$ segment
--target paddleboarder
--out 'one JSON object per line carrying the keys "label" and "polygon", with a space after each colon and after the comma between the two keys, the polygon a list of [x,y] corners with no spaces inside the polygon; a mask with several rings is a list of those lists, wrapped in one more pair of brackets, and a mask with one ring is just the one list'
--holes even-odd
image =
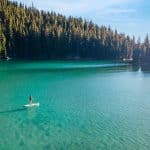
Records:
{"label": "paddleboarder", "polygon": [[29,99],[29,103],[32,104],[32,96],[30,94]]}

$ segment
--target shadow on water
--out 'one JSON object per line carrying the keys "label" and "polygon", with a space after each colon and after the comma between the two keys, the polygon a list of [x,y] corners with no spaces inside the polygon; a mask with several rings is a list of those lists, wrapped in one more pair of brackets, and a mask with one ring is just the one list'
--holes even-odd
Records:
{"label": "shadow on water", "polygon": [[8,110],[0,111],[0,114],[10,113],[22,111],[24,111],[28,108],[22,107],[20,108],[19,108]]}

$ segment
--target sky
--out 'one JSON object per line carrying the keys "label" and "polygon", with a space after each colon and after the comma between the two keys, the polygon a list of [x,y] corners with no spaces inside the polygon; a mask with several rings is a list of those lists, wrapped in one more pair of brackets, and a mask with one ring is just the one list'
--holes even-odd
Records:
{"label": "sky", "polygon": [[150,1],[148,0],[11,0],[13,1],[17,1],[25,4],[28,6],[32,6],[32,2],[34,6],[35,7],[41,10],[51,11],[55,11],[56,13],[60,13],[67,16],[81,17],[88,20],[92,20],[95,24],[108,26],[111,26],[112,29],[117,29],[119,33],[124,33],[131,36],[135,35],[136,39],[140,36],[142,40],[145,38],[146,34],[150,34]]}

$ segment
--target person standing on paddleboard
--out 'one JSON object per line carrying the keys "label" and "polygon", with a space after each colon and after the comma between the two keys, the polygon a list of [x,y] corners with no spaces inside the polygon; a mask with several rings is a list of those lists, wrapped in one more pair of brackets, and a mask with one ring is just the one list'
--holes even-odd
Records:
{"label": "person standing on paddleboard", "polygon": [[29,99],[29,103],[32,104],[32,96],[30,94]]}

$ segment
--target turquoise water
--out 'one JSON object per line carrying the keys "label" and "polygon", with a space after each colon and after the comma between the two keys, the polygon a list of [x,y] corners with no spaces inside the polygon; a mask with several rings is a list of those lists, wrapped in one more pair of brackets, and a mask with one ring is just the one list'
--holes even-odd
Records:
{"label": "turquoise water", "polygon": [[[127,65],[115,64],[108,62],[50,62],[46,61],[42,62],[10,62],[0,62],[0,145],[0,150],[34,150],[32,149],[40,150],[78,150],[149,150],[150,148],[150,74],[139,71],[133,71],[132,67]],[[35,102],[40,102],[40,106],[26,109],[21,106],[28,103],[29,94],[32,94]]]}

